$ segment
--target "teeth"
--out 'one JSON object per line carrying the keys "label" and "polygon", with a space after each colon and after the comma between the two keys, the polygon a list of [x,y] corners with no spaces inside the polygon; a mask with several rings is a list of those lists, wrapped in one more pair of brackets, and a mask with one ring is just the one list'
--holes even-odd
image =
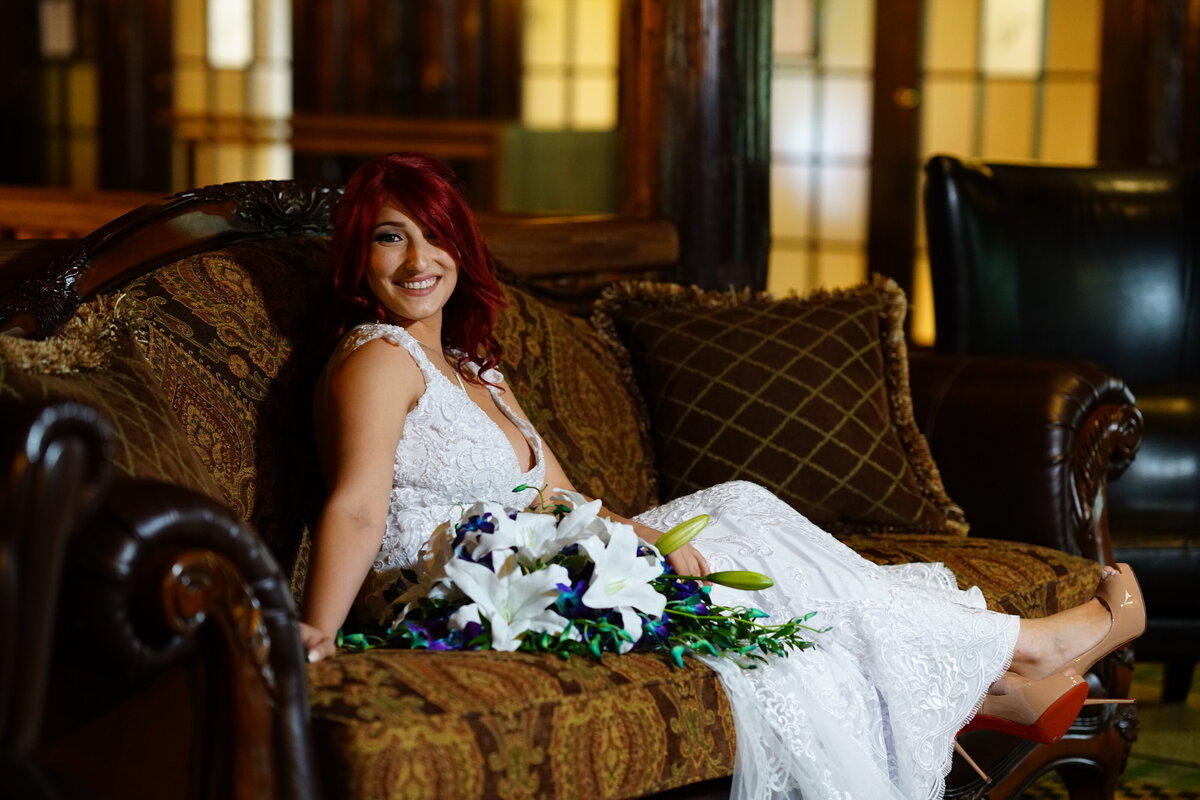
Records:
{"label": "teeth", "polygon": [[420,290],[430,288],[436,283],[437,279],[435,278],[430,278],[425,280],[416,282],[412,281],[403,281],[398,283],[402,288],[410,290]]}

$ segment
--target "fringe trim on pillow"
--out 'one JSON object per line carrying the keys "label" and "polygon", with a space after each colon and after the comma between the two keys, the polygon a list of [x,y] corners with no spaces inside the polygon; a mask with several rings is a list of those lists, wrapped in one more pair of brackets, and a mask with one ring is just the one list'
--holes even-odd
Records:
{"label": "fringe trim on pillow", "polygon": [[57,332],[46,339],[32,340],[0,335],[0,358],[13,367],[40,374],[69,374],[84,370],[104,369],[108,365],[112,350],[122,334],[137,334],[143,322],[131,303],[123,303],[126,294],[101,296],[79,307],[73,317]]}
{"label": "fringe trim on pillow", "polygon": [[[927,441],[916,425],[912,401],[904,325],[907,309],[907,299],[901,287],[893,280],[880,274],[873,274],[868,282],[855,286],[835,289],[818,288],[800,296],[794,290],[781,298],[767,291],[706,291],[698,287],[648,281],[627,281],[608,286],[594,305],[591,323],[616,356],[624,379],[637,393],[642,406],[646,407],[634,375],[630,353],[618,335],[613,318],[616,311],[624,306],[638,304],[658,308],[723,309],[753,303],[786,302],[810,305],[872,297],[880,303],[880,334],[890,417],[917,481],[920,494],[946,517],[943,525],[935,529],[915,524],[904,529],[904,533],[954,534],[967,535],[969,528],[964,512],[948,495]],[[830,526],[831,531],[861,533],[898,532],[893,526],[848,523]]]}

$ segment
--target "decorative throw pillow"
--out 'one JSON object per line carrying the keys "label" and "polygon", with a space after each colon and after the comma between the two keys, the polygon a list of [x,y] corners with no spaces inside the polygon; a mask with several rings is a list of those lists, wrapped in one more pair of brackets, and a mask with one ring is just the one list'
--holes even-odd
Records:
{"label": "decorative throw pillow", "polygon": [[664,501],[725,481],[746,480],[764,485],[816,523],[834,532],[966,533],[963,511],[949,499],[912,413],[903,329],[906,304],[902,290],[891,280],[876,278],[872,283],[841,291],[818,291],[804,298],[776,299],[767,294],[709,292],[666,284],[626,283],[609,288],[598,304],[592,321],[616,348],[644,394],[648,409],[661,494]]}
{"label": "decorative throw pillow", "polygon": [[161,480],[190,488],[224,503],[222,494],[188,442],[179,423],[159,389],[158,383],[135,341],[136,316],[123,298],[108,296],[82,306],[60,332],[44,340],[29,340],[0,336],[0,396],[23,400],[74,400],[102,410],[114,427],[115,439],[114,467],[124,475]]}
{"label": "decorative throw pillow", "polygon": [[629,390],[616,357],[584,320],[573,318],[513,286],[505,286],[507,304],[495,332],[503,349],[502,370],[516,398],[580,492],[604,499],[615,512],[631,516],[657,504],[651,444],[638,397]]}

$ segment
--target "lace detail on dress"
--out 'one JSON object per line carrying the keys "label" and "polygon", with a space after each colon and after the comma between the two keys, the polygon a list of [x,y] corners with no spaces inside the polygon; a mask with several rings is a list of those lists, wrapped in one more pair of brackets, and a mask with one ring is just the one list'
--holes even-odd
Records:
{"label": "lace detail on dress", "polygon": [[[466,504],[483,499],[522,508],[533,502],[545,479],[544,447],[534,428],[510,409],[494,386],[488,388],[502,412],[515,423],[535,453],[532,469],[524,472],[508,437],[485,412],[429,360],[421,345],[403,327],[386,324],[365,324],[350,331],[339,346],[338,359],[369,342],[381,337],[405,349],[417,363],[425,380],[425,391],[406,419],[402,437],[397,447],[387,523],[379,551],[358,602],[363,612],[378,613],[385,605],[379,593],[395,579],[400,568],[413,564],[422,545],[435,528],[445,520],[457,521]],[[504,379],[497,370],[490,370],[482,377],[499,385]],[[513,488],[523,483],[535,487],[515,494]]]}
{"label": "lace detail on dress", "polygon": [[810,625],[831,630],[814,636],[815,648],[744,671],[720,659],[704,659],[719,673],[733,709],[738,739],[734,798],[941,798],[950,764],[954,735],[976,711],[988,687],[1008,668],[1018,630],[1018,618],[987,611],[980,591],[960,591],[951,572],[939,563],[882,567],[867,561],[761,487],[737,481],[704,490],[640,515],[637,520],[661,530],[699,513],[712,514],[714,522],[693,542],[714,569],[751,569],[773,577],[775,587],[751,594],[714,586],[713,599],[726,605],[756,605],[778,622],[816,610]]}

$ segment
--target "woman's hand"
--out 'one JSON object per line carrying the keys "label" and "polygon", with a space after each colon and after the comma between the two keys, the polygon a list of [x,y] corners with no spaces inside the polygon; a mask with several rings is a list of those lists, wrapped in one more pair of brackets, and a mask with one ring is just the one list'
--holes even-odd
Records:
{"label": "woman's hand", "polygon": [[678,575],[702,577],[708,574],[710,570],[704,558],[692,544],[688,543],[680,547],[666,557],[668,562]]}
{"label": "woman's hand", "polygon": [[336,653],[336,648],[332,639],[313,626],[300,622],[300,632],[305,651],[306,657],[309,662],[316,662],[332,656]]}

